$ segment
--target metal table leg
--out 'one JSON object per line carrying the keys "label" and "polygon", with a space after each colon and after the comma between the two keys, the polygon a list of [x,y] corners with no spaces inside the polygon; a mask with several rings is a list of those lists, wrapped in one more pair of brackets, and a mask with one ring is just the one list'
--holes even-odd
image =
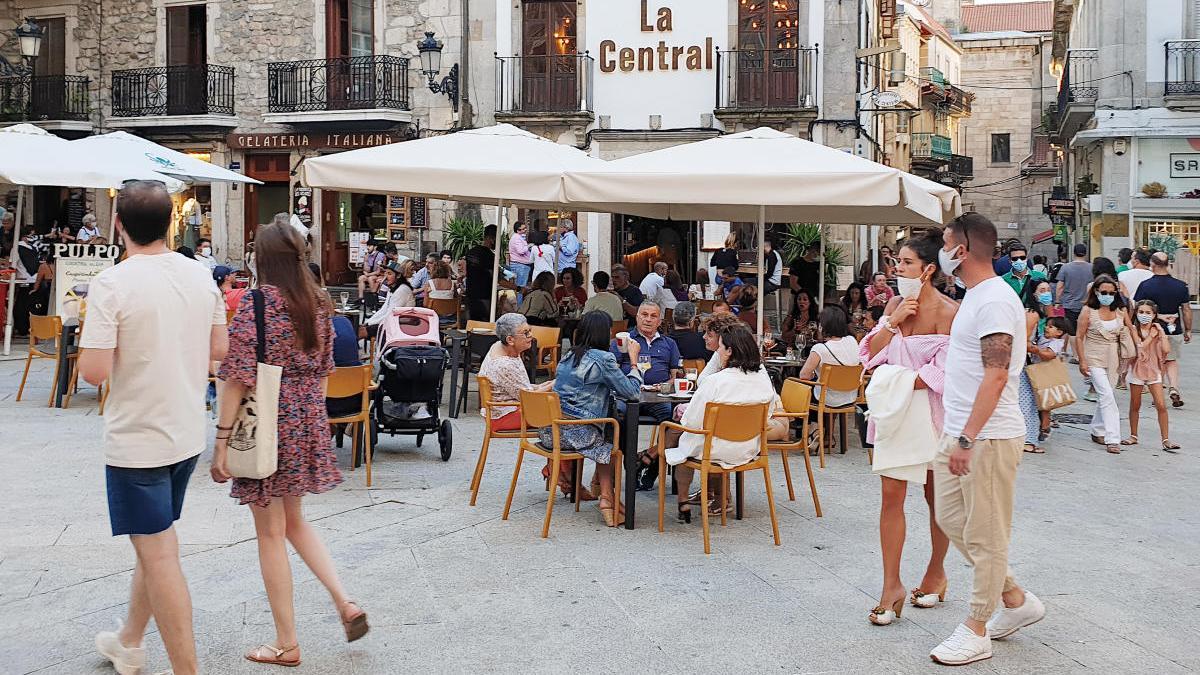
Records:
{"label": "metal table leg", "polygon": [[71,378],[71,368],[68,353],[74,345],[77,327],[73,325],[63,325],[61,340],[58,357],[58,380],[55,384],[55,408],[62,408],[65,395],[70,386]]}
{"label": "metal table leg", "polygon": [[449,396],[449,417],[454,418],[458,418],[458,384],[459,370],[462,364],[462,345],[463,341],[452,337],[451,340],[451,353],[450,360],[451,364]]}
{"label": "metal table leg", "polygon": [[625,514],[625,529],[630,530],[635,529],[636,496],[638,460],[637,456],[639,431],[640,403],[636,401],[627,401],[623,421],[621,448],[623,455],[625,490],[624,500]]}

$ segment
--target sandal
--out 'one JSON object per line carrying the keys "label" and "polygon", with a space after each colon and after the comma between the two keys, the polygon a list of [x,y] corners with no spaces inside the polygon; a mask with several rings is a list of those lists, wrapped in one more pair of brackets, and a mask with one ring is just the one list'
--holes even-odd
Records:
{"label": "sandal", "polygon": [[1124,446],[1130,446],[1137,445],[1138,441],[1138,436],[1132,433],[1129,437],[1120,441],[1120,444]]}
{"label": "sandal", "polygon": [[1170,397],[1173,407],[1182,407],[1184,403],[1178,391],[1179,390],[1172,389],[1170,393]]}
{"label": "sandal", "polygon": [[1101,445],[1106,445],[1104,438],[1094,434],[1090,435],[1091,442]]}
{"label": "sandal", "polygon": [[1173,442],[1166,438],[1162,439],[1162,449],[1173,454],[1177,454],[1177,451],[1182,447],[1178,444]]}
{"label": "sandal", "polygon": [[903,596],[888,608],[881,605],[873,608],[868,616],[869,623],[879,626],[886,626],[891,624],[901,617],[906,598]]}
{"label": "sandal", "polygon": [[1044,451],[1041,447],[1031,444],[1026,443],[1024,447],[1024,452],[1031,454],[1044,454]]}
{"label": "sandal", "polygon": [[601,496],[598,502],[598,506],[607,527],[612,528],[624,524],[624,507],[618,512],[614,509],[611,498]]}
{"label": "sandal", "polygon": [[294,645],[289,647],[280,649],[264,643],[251,652],[245,655],[246,659],[257,663],[290,667],[295,667],[300,665],[301,661],[299,657],[292,660],[282,658],[284,654],[298,650],[298,645]]}
{"label": "sandal", "polygon": [[923,592],[919,587],[914,589],[910,593],[909,602],[914,606],[921,608],[930,608],[934,606],[939,602],[943,602],[947,591],[948,582],[944,582],[938,591],[927,593]]}
{"label": "sandal", "polygon": [[689,502],[682,503],[678,503],[677,508],[678,512],[677,517],[678,522],[690,524],[691,522],[691,507]]}
{"label": "sandal", "polygon": [[370,628],[367,619],[367,614],[353,601],[347,601],[344,605],[352,605],[359,611],[348,619],[342,619],[342,623],[346,636],[348,642],[356,641],[366,635]]}
{"label": "sandal", "polygon": [[1113,454],[1121,454],[1120,446],[1117,444],[1107,444],[1106,448],[1108,453]]}

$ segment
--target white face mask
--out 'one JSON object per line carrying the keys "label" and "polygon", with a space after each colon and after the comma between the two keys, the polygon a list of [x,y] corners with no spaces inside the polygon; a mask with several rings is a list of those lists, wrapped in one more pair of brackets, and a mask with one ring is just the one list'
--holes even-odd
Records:
{"label": "white face mask", "polygon": [[207,257],[211,255],[211,248],[207,247],[202,247],[200,253],[201,255]]}
{"label": "white face mask", "polygon": [[915,278],[909,278],[897,276],[896,279],[898,293],[902,299],[914,298],[918,296],[924,284],[923,280],[919,277]]}
{"label": "white face mask", "polygon": [[943,273],[947,275],[953,275],[962,262],[961,258],[954,258],[955,253],[955,249],[948,250],[942,249],[938,252],[939,260],[939,265]]}

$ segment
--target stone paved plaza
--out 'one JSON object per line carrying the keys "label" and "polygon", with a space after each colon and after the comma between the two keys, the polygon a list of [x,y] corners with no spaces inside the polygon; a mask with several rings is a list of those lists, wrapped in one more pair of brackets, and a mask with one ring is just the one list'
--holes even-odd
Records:
{"label": "stone paved plaza", "polygon": [[[928,611],[909,607],[896,625],[879,629],[865,620],[880,588],[877,524],[879,487],[860,448],[832,458],[817,479],[825,517],[816,519],[806,488],[788,503],[778,458],[771,464],[781,523],[782,547],[773,547],[760,481],[748,479],[746,519],[713,529],[714,554],[703,555],[698,524],[678,525],[670,516],[665,534],[655,531],[653,494],[641,493],[637,531],[605,529],[595,505],[557,507],[548,541],[538,537],[546,499],[536,461],[525,464],[510,521],[499,519],[514,455],[512,440],[494,443],[478,504],[469,508],[466,487],[480,447],[482,423],[474,413],[455,420],[455,452],[448,464],[438,460],[432,439],[419,450],[409,438],[382,439],[371,490],[362,471],[348,472],[340,489],[307,499],[309,517],[327,540],[350,592],[370,614],[372,633],[347,646],[326,593],[293,555],[304,673],[408,673],[412,672],[597,673],[900,673],[936,671],[926,654],[965,617],[969,572],[955,550],[948,557],[948,602]],[[1193,489],[1200,483],[1200,387],[1187,407],[1170,412],[1174,438],[1185,446],[1178,456],[1155,450],[1157,431],[1150,408],[1143,413],[1142,446],[1115,457],[1090,442],[1083,426],[1063,424],[1043,456],[1025,456],[1019,476],[1011,562],[1018,579],[1046,601],[1047,619],[994,646],[994,658],[965,669],[981,673],[1179,673],[1200,671],[1200,600],[1200,500]],[[112,673],[91,646],[95,631],[111,628],[124,613],[133,557],[128,541],[109,536],[94,389],[84,388],[67,411],[45,408],[50,373],[35,365],[25,401],[14,402],[22,361],[0,361],[0,453],[6,477],[0,507],[0,671],[6,673]],[[246,649],[274,637],[259,572],[250,515],[208,478],[207,454],[195,473],[179,530],[193,600],[201,670],[207,673],[268,673],[241,658]],[[928,545],[926,506],[914,487],[908,501],[910,535],[903,570],[906,585],[918,583]],[[150,673],[169,667],[157,634],[149,635]],[[1189,382],[1199,382],[1200,347],[1184,349]],[[1088,403],[1063,412],[1091,412]]]}

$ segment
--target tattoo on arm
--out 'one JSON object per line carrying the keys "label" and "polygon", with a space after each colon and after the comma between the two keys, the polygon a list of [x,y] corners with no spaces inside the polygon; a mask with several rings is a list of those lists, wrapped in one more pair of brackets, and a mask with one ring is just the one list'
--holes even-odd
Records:
{"label": "tattoo on arm", "polygon": [[994,368],[1007,370],[1009,366],[1013,343],[1013,339],[1010,334],[1002,333],[987,335],[981,341],[981,350],[982,362],[985,369]]}

